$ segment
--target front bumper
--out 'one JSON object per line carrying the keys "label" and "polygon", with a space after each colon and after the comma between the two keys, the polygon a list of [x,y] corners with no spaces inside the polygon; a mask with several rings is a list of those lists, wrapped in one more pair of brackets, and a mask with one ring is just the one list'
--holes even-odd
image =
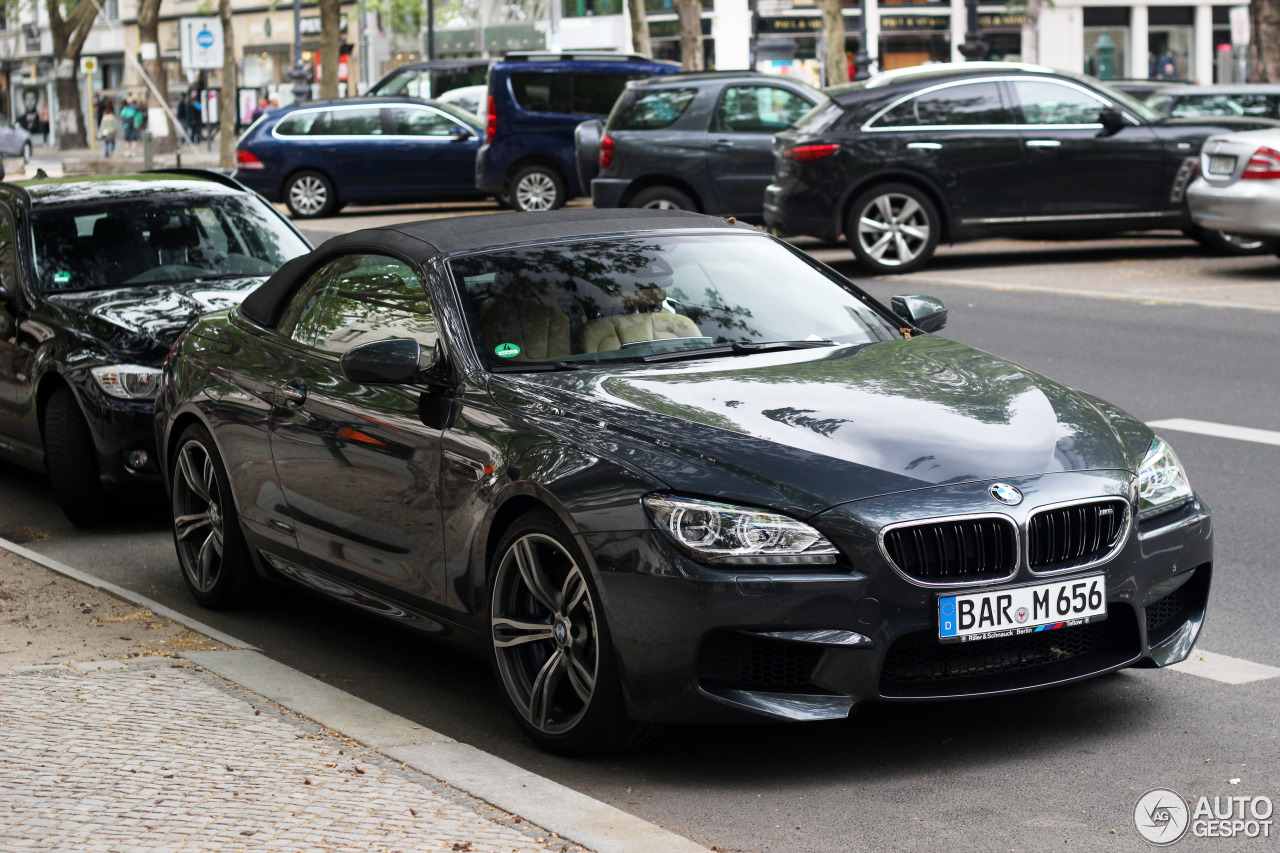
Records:
{"label": "front bumper", "polygon": [[[1197,501],[1151,524],[1132,525],[1120,550],[1104,563],[1050,577],[1030,575],[1023,562],[1009,585],[1105,573],[1109,617],[1104,621],[1048,632],[943,646],[937,642],[937,594],[973,591],[973,586],[937,590],[912,583],[893,570],[877,548],[876,532],[894,521],[992,511],[985,482],[911,492],[839,506],[809,520],[837,543],[847,561],[828,572],[715,570],[683,558],[658,531],[588,534],[583,541],[595,561],[630,713],[635,719],[677,722],[832,719],[846,717],[859,703],[926,700],[1017,692],[1080,680],[1127,666],[1165,666],[1187,657],[1205,617],[1212,567],[1212,532],[1209,510]],[[1006,511],[1022,527],[1029,509],[1069,499],[1115,495],[1132,501],[1132,478],[1122,472],[1054,474],[1008,481],[1028,496],[1024,505]]]}
{"label": "front bumper", "polygon": [[1227,186],[1215,186],[1200,178],[1188,190],[1188,199],[1191,215],[1196,224],[1206,229],[1267,239],[1280,239],[1280,181],[1239,180]]}
{"label": "front bumper", "polygon": [[[89,425],[98,459],[101,481],[109,491],[130,493],[154,490],[162,481],[157,461],[154,421],[154,400],[122,400],[105,395],[90,378],[86,376],[77,381],[76,394]],[[137,464],[136,452],[146,453],[146,463]]]}

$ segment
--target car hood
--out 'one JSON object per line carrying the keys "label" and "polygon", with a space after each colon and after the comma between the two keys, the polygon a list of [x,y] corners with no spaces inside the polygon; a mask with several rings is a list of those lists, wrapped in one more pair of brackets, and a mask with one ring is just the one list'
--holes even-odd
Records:
{"label": "car hood", "polygon": [[157,284],[100,291],[73,293],[49,293],[46,298],[70,312],[76,312],[106,323],[133,337],[139,337],[163,346],[166,350],[183,330],[200,315],[236,306],[263,281],[263,276],[229,279]]}
{"label": "car hood", "polygon": [[499,403],[551,428],[564,423],[580,441],[644,471],[677,492],[754,502],[805,515],[841,503],[889,493],[962,482],[1094,469],[1132,469],[1151,440],[1151,431],[1125,414],[1009,362],[944,338],[925,336],[864,346],[704,360],[646,367],[499,376],[491,387]]}

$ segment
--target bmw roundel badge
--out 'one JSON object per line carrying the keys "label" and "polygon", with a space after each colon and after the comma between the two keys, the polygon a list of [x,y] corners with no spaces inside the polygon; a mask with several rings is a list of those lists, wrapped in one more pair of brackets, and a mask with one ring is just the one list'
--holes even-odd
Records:
{"label": "bmw roundel badge", "polygon": [[1015,487],[1004,483],[997,483],[992,485],[989,489],[990,494],[997,500],[1006,505],[1013,506],[1021,503],[1023,496],[1021,492]]}

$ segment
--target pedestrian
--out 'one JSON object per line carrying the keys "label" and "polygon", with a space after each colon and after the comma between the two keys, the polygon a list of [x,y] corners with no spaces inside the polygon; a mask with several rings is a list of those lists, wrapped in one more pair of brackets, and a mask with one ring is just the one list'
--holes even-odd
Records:
{"label": "pedestrian", "polygon": [[189,138],[191,134],[190,121],[191,123],[191,107],[187,93],[183,92],[175,111],[176,117],[183,129],[185,135]]}
{"label": "pedestrian", "polygon": [[117,134],[119,127],[119,122],[112,109],[111,105],[108,103],[103,105],[102,116],[98,132],[98,136],[103,140],[105,158],[110,158],[111,154],[115,147]]}
{"label": "pedestrian", "polygon": [[203,131],[203,117],[201,99],[198,91],[193,94],[190,103],[190,121],[192,140],[195,144],[202,141]]}
{"label": "pedestrian", "polygon": [[125,157],[134,157],[137,138],[137,129],[134,121],[138,109],[132,98],[127,98],[119,113],[119,120],[122,127],[125,146]]}

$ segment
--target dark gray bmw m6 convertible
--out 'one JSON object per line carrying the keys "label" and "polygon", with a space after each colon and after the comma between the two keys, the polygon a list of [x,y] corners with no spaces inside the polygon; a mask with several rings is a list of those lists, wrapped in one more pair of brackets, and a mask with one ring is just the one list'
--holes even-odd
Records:
{"label": "dark gray bmw m6 convertible", "polygon": [[773,237],[702,215],[652,211],[580,211],[439,220],[354,232],[286,265],[237,308],[203,318],[178,342],[165,367],[157,417],[183,577],[199,602],[216,608],[244,600],[262,577],[286,578],[488,654],[519,725],[544,749],[575,755],[633,745],[664,721],[816,720],[846,717],[857,704],[989,695],[1061,684],[1129,666],[1164,666],[1186,657],[1204,621],[1212,567],[1211,520],[1167,444],[1123,411],[982,352],[936,336],[946,310],[928,297],[897,297],[890,311],[834,272]]}

